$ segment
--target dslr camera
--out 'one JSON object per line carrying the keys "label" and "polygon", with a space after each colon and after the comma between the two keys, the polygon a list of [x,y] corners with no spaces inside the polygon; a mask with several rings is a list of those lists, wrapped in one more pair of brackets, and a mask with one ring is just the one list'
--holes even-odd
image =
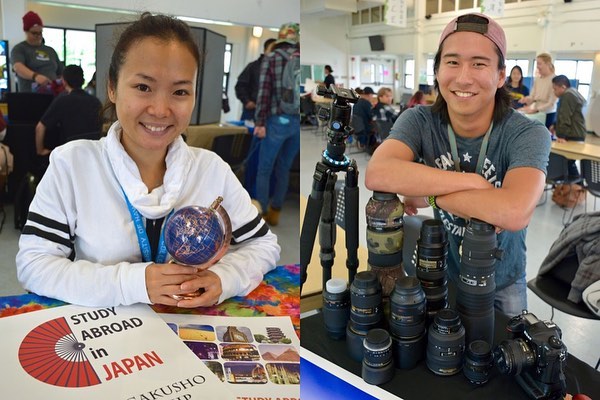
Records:
{"label": "dslr camera", "polygon": [[561,339],[562,334],[560,328],[551,321],[541,321],[535,315],[524,310],[522,314],[512,318],[507,325],[507,330],[512,338],[501,342],[494,351],[494,362],[501,373],[516,376],[516,380],[531,399],[563,399],[566,394],[566,380],[564,372],[566,364],[567,349]]}

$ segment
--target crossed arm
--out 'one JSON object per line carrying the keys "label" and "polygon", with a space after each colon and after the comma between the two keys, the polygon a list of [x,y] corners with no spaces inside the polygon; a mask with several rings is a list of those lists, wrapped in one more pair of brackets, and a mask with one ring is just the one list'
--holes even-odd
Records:
{"label": "crossed arm", "polygon": [[462,173],[442,170],[413,162],[414,154],[408,146],[399,140],[386,140],[375,152],[367,167],[365,179],[366,187],[372,190],[403,194],[407,213],[416,213],[416,208],[427,207],[423,197],[433,195],[437,196],[436,201],[439,207],[453,214],[467,219],[476,218],[487,222],[499,228],[511,231],[523,229],[529,222],[544,187],[545,177],[543,172],[533,167],[522,167],[509,170],[504,177],[501,188],[496,188],[480,175],[473,173]]}

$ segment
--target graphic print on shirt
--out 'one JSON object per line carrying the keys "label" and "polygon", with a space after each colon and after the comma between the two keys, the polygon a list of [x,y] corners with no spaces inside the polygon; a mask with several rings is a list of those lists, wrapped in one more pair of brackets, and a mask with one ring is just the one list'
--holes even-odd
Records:
{"label": "graphic print on shirt", "polygon": [[[440,218],[448,232],[462,240],[466,226],[466,221],[462,218],[440,209],[439,214]],[[482,167],[481,175],[489,182],[497,188],[501,187],[501,182],[498,178],[496,168],[490,159],[485,157]],[[479,154],[470,155],[468,151],[461,154],[460,170],[466,172],[471,172],[475,171]],[[440,169],[450,171],[455,170],[452,154],[448,151],[435,159],[435,165]]]}
{"label": "graphic print on shirt", "polygon": [[42,50],[36,50],[35,55],[36,60],[43,61],[50,61],[50,57],[48,53]]}

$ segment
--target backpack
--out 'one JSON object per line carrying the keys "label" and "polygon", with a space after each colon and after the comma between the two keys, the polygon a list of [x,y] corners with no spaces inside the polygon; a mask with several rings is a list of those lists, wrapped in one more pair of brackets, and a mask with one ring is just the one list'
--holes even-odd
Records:
{"label": "backpack", "polygon": [[280,104],[280,109],[284,114],[298,115],[300,111],[300,53],[297,49],[291,55],[286,51],[282,49],[275,50],[284,57],[287,61],[286,65],[284,66],[281,83],[282,91],[282,96]]}

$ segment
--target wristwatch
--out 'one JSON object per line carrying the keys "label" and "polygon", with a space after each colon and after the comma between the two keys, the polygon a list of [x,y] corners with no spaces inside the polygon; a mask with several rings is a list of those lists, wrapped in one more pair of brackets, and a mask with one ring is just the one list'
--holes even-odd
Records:
{"label": "wristwatch", "polygon": [[38,73],[34,72],[31,79],[33,81],[35,81],[35,79],[38,75]]}

